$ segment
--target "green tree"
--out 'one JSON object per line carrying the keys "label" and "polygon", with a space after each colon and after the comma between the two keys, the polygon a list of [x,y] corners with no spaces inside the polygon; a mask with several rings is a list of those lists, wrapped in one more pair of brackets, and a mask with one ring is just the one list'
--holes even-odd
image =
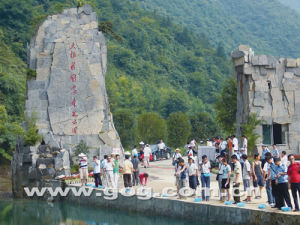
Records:
{"label": "green tree", "polygon": [[38,142],[42,140],[42,137],[39,133],[38,135],[38,130],[36,125],[37,117],[37,113],[34,113],[30,116],[32,117],[26,116],[25,115],[25,119],[26,133],[24,137],[25,145],[29,146],[33,146],[34,145]]}
{"label": "green tree", "polygon": [[12,152],[14,149],[16,145],[16,136],[19,135],[24,135],[24,131],[21,126],[19,126],[16,122],[12,122],[10,121],[5,108],[3,105],[0,105],[0,156],[0,162],[2,158],[9,160],[11,159]]}
{"label": "green tree", "polygon": [[227,80],[219,96],[215,106],[216,111],[217,115],[216,117],[218,122],[219,122],[223,130],[224,131],[230,134],[234,133],[236,129],[236,124],[237,100],[237,83],[235,79],[232,78]]}
{"label": "green tree", "polygon": [[191,133],[191,125],[188,117],[182,112],[176,112],[178,113],[173,113],[169,116],[167,120],[168,130],[168,144],[173,147],[180,147],[185,145],[186,144]]}
{"label": "green tree", "polygon": [[204,113],[198,113],[192,116],[190,116],[191,130],[191,132],[190,139],[194,139],[198,142],[201,140],[205,140],[208,138],[213,137],[220,134],[220,131],[219,131],[216,123],[208,113],[202,112]]}
{"label": "green tree", "polygon": [[244,124],[242,124],[242,129],[243,135],[245,135],[247,137],[248,141],[248,154],[251,155],[252,155],[255,148],[256,142],[257,140],[260,136],[256,131],[257,126],[261,124],[262,122],[262,120],[257,119],[257,115],[253,113],[249,115],[248,119],[248,123]]}
{"label": "green tree", "polygon": [[89,150],[89,148],[86,143],[86,142],[82,140],[75,146],[75,150],[74,152],[77,157],[80,153],[88,154]]}
{"label": "green tree", "polygon": [[138,137],[146,143],[156,143],[158,140],[162,139],[166,140],[167,134],[167,125],[165,120],[156,113],[142,113],[138,118]]}
{"label": "green tree", "polygon": [[122,144],[124,148],[128,148],[135,143],[137,134],[137,120],[135,114],[131,111],[127,109],[121,109],[114,113],[114,123],[117,130],[121,139]]}
{"label": "green tree", "polygon": [[163,115],[166,117],[167,117],[172,113],[181,111],[184,112],[188,109],[188,101],[185,93],[183,92],[171,92],[165,100],[163,111]]}

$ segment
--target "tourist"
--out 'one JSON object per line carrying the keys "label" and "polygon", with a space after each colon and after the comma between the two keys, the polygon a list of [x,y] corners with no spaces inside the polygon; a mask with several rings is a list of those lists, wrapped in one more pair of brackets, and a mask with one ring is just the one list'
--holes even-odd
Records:
{"label": "tourist", "polygon": [[276,179],[276,166],[274,161],[272,157],[267,157],[265,162],[269,164],[268,171],[268,179],[271,179],[272,194],[274,198],[275,204],[272,208],[276,208],[280,209],[279,205],[280,205],[279,195],[278,190],[278,185]]}
{"label": "tourist", "polygon": [[108,179],[105,171],[105,167],[107,162],[107,157],[109,156],[105,155],[104,156],[104,157],[102,161],[101,161],[102,177],[103,182],[103,186],[106,187],[108,186]]}
{"label": "tourist", "polygon": [[133,165],[133,177],[132,175],[133,182],[132,180],[133,186],[137,186],[139,183],[138,174],[139,176],[139,164],[140,162],[137,156],[137,155],[136,153],[133,157],[133,159],[131,161]]}
{"label": "tourist", "polygon": [[100,164],[100,160],[97,159],[97,156],[94,156],[93,159],[93,174],[94,178],[95,186],[96,187],[102,186],[102,183],[100,175],[101,166]]}
{"label": "tourist", "polygon": [[226,155],[227,141],[225,141],[221,136],[220,141],[220,147],[219,145],[220,149],[220,153],[223,157],[224,156]]}
{"label": "tourist", "polygon": [[197,166],[194,161],[194,158],[192,157],[191,156],[188,160],[187,170],[189,178],[189,187],[195,192],[192,194],[195,194],[197,186],[197,178],[198,174],[197,170],[198,172]]}
{"label": "tourist", "polygon": [[219,192],[220,196],[220,200],[222,200],[222,168],[223,164],[222,161],[224,157],[221,155],[220,154],[217,158],[218,162],[218,167],[219,169],[216,179],[218,182]]}
{"label": "tourist", "polygon": [[255,189],[255,195],[256,195],[255,199],[257,199],[261,198],[261,193],[264,186],[264,179],[263,175],[262,164],[260,160],[260,156],[259,154],[255,154],[254,157],[254,161],[252,162],[253,180],[253,185]]}
{"label": "tourist", "polygon": [[203,155],[202,157],[202,161],[199,165],[199,169],[201,173],[201,179],[202,195],[202,199],[208,201],[209,201],[210,192],[209,194],[210,184],[211,166],[209,160],[208,160],[206,155]]}
{"label": "tourist", "polygon": [[114,164],[110,155],[109,157],[108,155],[107,160],[107,161],[104,168],[107,180],[107,187],[110,188],[114,188],[116,187],[115,182],[113,170],[114,168]]}
{"label": "tourist", "polygon": [[142,173],[138,175],[140,182],[142,186],[146,186],[147,185],[147,181],[149,176],[149,174],[145,172],[143,173]]}
{"label": "tourist", "polygon": [[280,157],[278,148],[277,148],[276,144],[273,144],[272,148],[273,146],[272,154],[272,156],[275,160],[275,158],[279,158]]}
{"label": "tourist", "polygon": [[127,188],[132,187],[132,184],[131,177],[133,173],[133,165],[131,161],[128,159],[130,159],[130,155],[129,154],[125,154],[125,160],[122,167],[123,169],[123,173],[124,187]]}
{"label": "tourist", "polygon": [[117,153],[113,162],[114,164],[113,172],[114,176],[114,182],[115,188],[118,188],[118,184],[120,173],[119,175],[120,167],[119,163],[120,155],[118,154]]}
{"label": "tourist", "polygon": [[80,153],[79,156],[79,169],[81,182],[82,186],[85,186],[87,184],[88,176],[88,167],[87,158],[85,154],[84,153]]}
{"label": "tourist", "polygon": [[251,166],[248,160],[248,156],[245,154],[243,154],[242,157],[241,157],[244,163],[242,175],[243,175],[243,179],[244,191],[247,191],[247,198],[243,201],[247,202],[251,202],[251,193],[250,188],[251,174]]}
{"label": "tourist", "polygon": [[248,147],[248,140],[245,135],[242,135],[242,147],[240,151],[241,155],[245,154],[246,156],[248,152],[247,153]]}
{"label": "tourist", "polygon": [[135,144],[132,150],[132,156],[135,156],[133,155],[138,154],[137,147]]}
{"label": "tourist", "polygon": [[235,178],[233,183],[234,193],[234,197],[233,195],[234,200],[234,204],[236,204],[240,202],[240,190],[239,190],[241,182],[242,182],[242,170],[241,165],[237,157],[237,155],[232,155],[231,158],[234,165],[234,172]]}
{"label": "tourist", "polygon": [[288,175],[289,183],[291,184],[291,188],[292,194],[294,200],[295,210],[293,211],[299,211],[299,206],[297,193],[297,191],[300,199],[300,163],[296,163],[294,155],[290,154],[288,158],[290,162],[290,164],[288,168]]}
{"label": "tourist", "polygon": [[233,153],[233,143],[231,137],[227,137],[227,143],[229,154],[230,159]]}
{"label": "tourist", "polygon": [[235,135],[232,135],[231,139],[232,137],[232,142],[233,150],[234,152],[232,153],[238,154],[239,150],[239,144],[238,140]]}
{"label": "tourist", "polygon": [[182,156],[180,152],[180,150],[181,149],[177,148],[176,147],[175,152],[172,158],[172,166],[173,164],[176,168],[178,161],[179,160],[177,159],[182,158]]}
{"label": "tourist", "polygon": [[163,154],[163,153],[165,150],[166,145],[165,144],[162,139],[161,139],[159,143],[160,144],[157,144],[158,149],[159,153],[159,158],[162,158]]}
{"label": "tourist", "polygon": [[290,196],[288,189],[288,180],[287,169],[286,165],[282,164],[280,158],[278,158],[274,160],[275,162],[275,168],[271,167],[271,169],[275,169],[275,179],[276,177],[275,183],[277,184],[278,192],[278,209],[282,209],[280,208],[286,205],[285,204],[292,209],[291,201]]}
{"label": "tourist", "polygon": [[186,198],[180,194],[180,190],[185,187],[186,187],[186,184],[187,170],[186,166],[184,162],[184,159],[180,158],[178,160],[178,164],[176,172],[177,187],[178,194],[180,199]]}
{"label": "tourist", "polygon": [[194,153],[192,147],[193,146],[189,146],[188,155],[188,157],[193,157]]}
{"label": "tourist", "polygon": [[262,166],[263,168],[266,162],[266,161],[265,157],[266,159],[265,155],[267,152],[271,152],[270,151],[266,145],[263,145],[262,148],[263,149],[262,152],[261,160],[262,162]]}
{"label": "tourist", "polygon": [[287,167],[289,166],[289,164],[287,156],[286,151],[282,151],[281,155],[280,159],[281,157],[281,163]]}
{"label": "tourist", "polygon": [[227,193],[227,199],[229,202],[230,198],[230,182],[231,168],[229,164],[228,165],[228,160],[225,158],[223,158],[222,161],[223,166],[222,169],[222,202],[225,202],[226,198],[226,191]]}
{"label": "tourist", "polygon": [[[275,199],[272,193],[272,190],[271,179],[268,175],[269,169],[270,169],[270,165],[269,163],[265,163],[265,165],[263,167],[263,175],[266,188],[267,196],[268,200],[268,204],[273,207],[274,205],[275,207]],[[269,157],[273,163],[273,159],[272,156],[270,152],[267,152],[265,155],[266,162]]]}
{"label": "tourist", "polygon": [[146,168],[150,166],[149,162],[151,153],[151,149],[149,144],[147,144],[146,147],[145,147],[143,152],[144,154],[143,160],[144,164],[144,168]]}

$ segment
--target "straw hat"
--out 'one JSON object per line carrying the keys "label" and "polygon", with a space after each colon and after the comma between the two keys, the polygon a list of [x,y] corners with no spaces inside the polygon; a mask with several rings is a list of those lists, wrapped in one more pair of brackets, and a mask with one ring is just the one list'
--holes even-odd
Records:
{"label": "straw hat", "polygon": [[81,157],[85,157],[87,156],[83,153],[81,153],[77,156]]}

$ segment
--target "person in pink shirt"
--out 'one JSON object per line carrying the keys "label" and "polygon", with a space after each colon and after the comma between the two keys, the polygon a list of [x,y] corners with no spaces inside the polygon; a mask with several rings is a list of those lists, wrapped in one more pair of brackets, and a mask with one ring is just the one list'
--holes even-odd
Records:
{"label": "person in pink shirt", "polygon": [[148,173],[140,173],[139,175],[140,183],[144,186],[146,186],[148,177],[149,177]]}

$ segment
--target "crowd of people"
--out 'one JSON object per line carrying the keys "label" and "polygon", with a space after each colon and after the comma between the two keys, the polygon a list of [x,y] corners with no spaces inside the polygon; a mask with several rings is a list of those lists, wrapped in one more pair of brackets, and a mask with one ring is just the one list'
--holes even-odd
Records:
{"label": "crowd of people", "polygon": [[[248,159],[248,141],[245,135],[242,136],[242,144],[240,146],[237,138],[233,135],[225,140],[214,138],[214,143],[208,144],[216,147],[218,167],[218,173],[216,179],[218,182],[220,197],[220,202],[231,201],[231,185],[233,192],[233,204],[241,203],[240,187],[242,184],[246,195],[244,202],[251,202],[253,193],[254,192],[255,199],[260,199],[263,188],[265,188],[267,193],[268,203],[272,208],[280,209],[284,206],[288,206],[295,211],[299,211],[298,194],[300,198],[300,163],[296,162],[294,154],[287,156],[286,152],[282,150],[281,155],[275,143],[270,151],[267,145],[263,145],[262,150],[262,154],[254,154],[251,164]],[[196,189],[201,186],[202,199],[209,202],[210,192],[211,165],[205,154],[199,160],[188,150],[188,161],[185,165],[184,159],[177,148],[172,160],[175,167],[176,185],[180,199],[185,197],[180,194],[180,189],[189,185],[190,189],[196,193]],[[288,187],[290,186],[294,202],[294,208],[292,205]]]}
{"label": "crowd of people", "polygon": [[[299,211],[298,194],[300,198],[300,163],[296,162],[293,154],[287,156],[285,151],[280,152],[275,144],[270,151],[267,145],[262,145],[262,154],[254,154],[250,162],[248,158],[248,141],[246,136],[242,136],[242,143],[240,146],[238,139],[233,135],[225,140],[214,138],[212,145],[216,147],[217,156],[216,160],[218,167],[216,179],[218,184],[220,197],[220,202],[231,201],[233,198],[233,205],[241,202],[240,188],[243,186],[246,196],[243,202],[249,202],[253,201],[253,193],[256,200],[262,198],[262,192],[265,187],[269,204],[272,208],[282,209],[280,207],[287,206],[294,209],[294,211]],[[151,154],[150,146],[141,142],[138,150],[135,145],[131,153],[126,151],[124,155],[124,160],[120,164],[120,156],[117,154],[105,155],[101,162],[95,155],[92,162],[95,187],[112,188],[117,189],[121,172],[125,188],[130,188],[139,185],[146,185],[149,175],[147,172],[140,172],[141,167],[148,168]],[[197,190],[201,189],[202,201],[210,201],[210,189],[212,170],[212,166],[210,161],[205,154],[198,160],[197,153],[197,142],[193,140],[186,145],[188,160],[186,164],[178,147],[172,157],[172,164],[175,168],[176,185],[179,198],[185,198],[180,191],[183,188],[189,187],[195,196]],[[88,172],[88,164],[86,155],[82,153],[79,156],[80,177],[83,186],[87,184]],[[162,140],[158,143],[158,148],[161,152],[165,146]],[[293,207],[289,191],[290,186],[294,203]]]}
{"label": "crowd of people", "polygon": [[[100,161],[97,156],[94,156],[92,164],[93,170],[93,175],[96,188],[97,187],[116,189],[118,188],[119,179],[121,173],[123,180],[125,188],[129,188],[135,186],[141,185],[143,186],[147,185],[148,178],[149,174],[146,172],[140,172],[140,167],[148,168],[150,166],[150,162],[151,150],[149,144],[145,145],[142,141],[140,144],[140,153],[135,145],[133,149],[131,154],[130,152],[124,152],[124,161],[120,164],[120,155],[118,154],[104,155],[104,158]],[[88,179],[89,175],[88,168],[88,161],[87,156],[83,153],[79,153],[79,170],[81,182],[81,186],[86,186]],[[163,141],[161,140],[159,144],[162,148]]]}

